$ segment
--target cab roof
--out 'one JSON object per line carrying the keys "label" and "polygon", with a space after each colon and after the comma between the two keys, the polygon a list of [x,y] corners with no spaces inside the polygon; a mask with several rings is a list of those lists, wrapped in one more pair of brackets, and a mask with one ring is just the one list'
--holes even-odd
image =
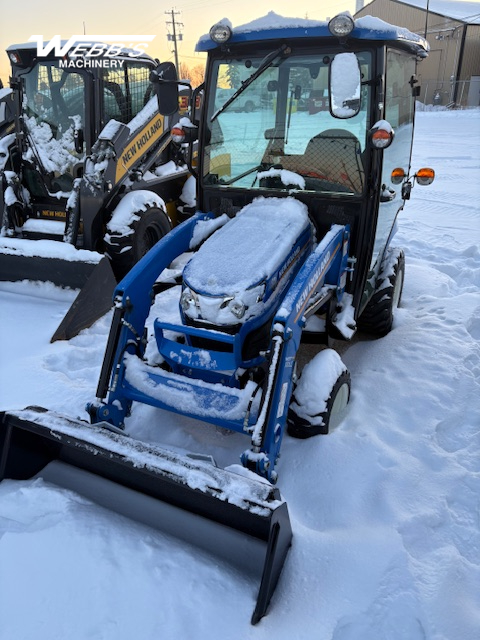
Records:
{"label": "cab roof", "polygon": [[[339,41],[336,37],[332,35],[328,28],[328,22],[296,18],[287,18],[270,11],[267,15],[249,23],[232,29],[232,36],[225,45],[248,43],[248,42],[257,43],[272,40],[303,40],[315,38],[327,38],[333,41]],[[348,39],[376,41],[395,42],[411,50],[422,57],[426,57],[430,48],[428,42],[418,34],[413,33],[405,28],[390,24],[378,18],[370,16],[365,16],[355,20],[355,26]],[[223,45],[216,44],[207,33],[200,38],[196,46],[196,51],[206,52],[216,49],[221,49]],[[225,19],[219,22],[232,28],[229,20]]]}

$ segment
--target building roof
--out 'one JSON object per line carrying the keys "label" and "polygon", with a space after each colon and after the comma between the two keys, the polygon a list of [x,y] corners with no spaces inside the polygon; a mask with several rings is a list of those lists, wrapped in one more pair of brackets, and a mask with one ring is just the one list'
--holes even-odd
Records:
{"label": "building roof", "polygon": [[[480,2],[476,1],[452,0],[429,0],[429,11],[440,15],[446,17],[469,24],[480,24]],[[394,0],[402,4],[406,4],[425,11],[427,6],[427,0]],[[369,5],[367,4],[363,9]]]}

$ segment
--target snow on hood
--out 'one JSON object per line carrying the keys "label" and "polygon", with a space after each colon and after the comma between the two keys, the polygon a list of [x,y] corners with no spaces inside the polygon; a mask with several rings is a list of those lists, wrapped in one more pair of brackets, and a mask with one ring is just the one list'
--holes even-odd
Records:
{"label": "snow on hood", "polygon": [[232,296],[242,292],[269,277],[286,252],[290,250],[300,234],[309,223],[307,206],[293,198],[271,198],[259,197],[242,209],[235,218],[208,238],[186,267],[184,274],[185,281],[197,292],[207,291],[212,296],[228,295]]}

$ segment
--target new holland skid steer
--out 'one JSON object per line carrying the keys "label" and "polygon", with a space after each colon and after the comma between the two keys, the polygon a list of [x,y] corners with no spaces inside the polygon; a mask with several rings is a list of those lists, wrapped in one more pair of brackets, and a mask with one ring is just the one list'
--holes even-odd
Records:
{"label": "new holland skid steer", "polygon": [[[415,101],[418,94],[417,63],[428,54],[428,44],[420,36],[370,17],[356,21],[343,14],[326,23],[269,16],[233,31],[224,20],[199,41],[198,50],[208,53],[205,85],[193,93],[192,104],[202,91],[202,111],[172,130],[177,141],[198,139],[197,188],[197,213],[161,240],[115,288],[115,310],[95,399],[88,405],[91,426],[36,407],[3,415],[0,478],[28,478],[36,474],[85,492],[85,471],[152,497],[176,510],[168,525],[199,543],[199,522],[219,525],[217,531],[206,535],[215,549],[245,567],[257,566],[262,577],[252,623],[264,616],[293,538],[287,507],[276,485],[281,444],[285,431],[301,439],[327,432],[341,416],[350,396],[350,376],[331,340],[350,340],[358,327],[378,336],[390,332],[404,281],[404,253],[390,245],[398,215],[414,185],[433,181],[433,170],[410,171]],[[139,402],[159,408],[157,420],[175,422],[172,413],[195,418],[199,433],[210,425],[243,434],[248,444],[239,454],[241,464],[219,469],[204,451],[185,455],[134,440],[127,435]],[[155,76],[159,108],[177,86],[167,62]],[[324,346],[300,372],[296,365],[301,341],[312,341]],[[326,109],[308,109],[309,95],[325,95]],[[178,508],[194,516],[193,525],[178,524]],[[238,108],[248,97],[256,107],[248,110]],[[105,504],[111,500],[111,483],[105,490]],[[289,460],[282,459],[283,473],[288,473]],[[95,489],[90,495],[98,501],[101,491]],[[142,519],[150,514],[150,506],[143,508]]]}
{"label": "new holland skid steer", "polygon": [[[0,92],[0,279],[13,281],[25,279],[48,280],[58,285],[81,288],[104,253],[119,281],[137,260],[176,224],[177,206],[188,173],[180,146],[172,142],[170,128],[178,118],[178,103],[171,105],[169,114],[160,114],[149,77],[158,64],[144,52],[118,47],[113,51],[106,45],[95,44],[95,56],[88,57],[92,43],[81,43],[63,54],[54,47],[40,55],[34,42],[10,46],[7,51],[12,65],[11,88]],[[96,276],[101,278],[107,268],[103,264]],[[69,245],[62,247],[52,241]]]}

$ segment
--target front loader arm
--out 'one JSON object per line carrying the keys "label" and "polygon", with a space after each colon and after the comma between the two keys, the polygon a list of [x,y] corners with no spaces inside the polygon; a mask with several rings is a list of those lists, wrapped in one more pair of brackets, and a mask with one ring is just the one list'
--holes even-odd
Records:
{"label": "front loader arm", "polygon": [[269,371],[258,419],[252,430],[252,446],[250,450],[245,451],[242,457],[243,464],[272,481],[276,479],[274,468],[280,450],[293,384],[293,369],[308,311],[313,308],[313,301],[318,305],[324,304],[333,294],[339,303],[345,290],[350,232],[349,226],[334,225],[307,260],[295,278],[274,319],[272,326],[272,339]]}
{"label": "front loader arm", "polygon": [[[144,329],[153,299],[153,285],[163,270],[168,267],[175,258],[189,250],[195,227],[198,222],[212,218],[213,214],[197,213],[167,234],[138,262],[118,285],[114,292],[114,317],[108,339],[97,390],[97,398],[95,403],[90,403],[87,408],[93,422],[105,420],[121,424],[129,408],[121,406],[120,417],[105,413],[109,410],[102,402],[110,391],[109,400],[110,404],[117,400],[115,380],[121,375],[124,366],[123,359],[126,352],[144,354]],[[113,404],[109,411],[114,411]]]}

